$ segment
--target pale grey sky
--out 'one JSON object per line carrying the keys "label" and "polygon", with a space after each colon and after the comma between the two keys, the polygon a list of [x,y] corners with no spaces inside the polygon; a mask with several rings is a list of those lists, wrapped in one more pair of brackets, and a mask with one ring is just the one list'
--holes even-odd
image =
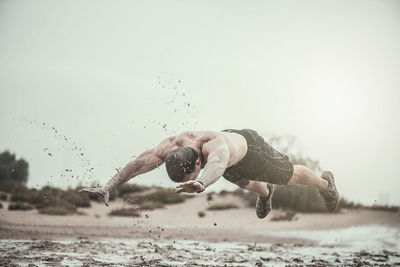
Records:
{"label": "pale grey sky", "polygon": [[[173,1],[1,1],[0,9],[0,151],[7,149],[30,162],[29,186],[50,184],[63,187],[81,182],[87,184],[95,180],[104,183],[115,173],[115,168],[122,166],[145,149],[155,145],[163,138],[184,130],[219,130],[225,128],[253,128],[265,136],[278,135],[294,135],[297,139],[297,149],[304,155],[320,161],[321,167],[334,172],[340,192],[346,198],[368,204],[378,201],[400,205],[400,173],[398,169],[400,142],[400,30],[400,1],[390,1]],[[136,183],[172,186],[163,167],[158,171],[135,178]],[[232,185],[222,179],[209,190],[234,189]],[[86,168],[95,168],[90,173],[85,172]],[[74,150],[76,144],[83,152]]]}

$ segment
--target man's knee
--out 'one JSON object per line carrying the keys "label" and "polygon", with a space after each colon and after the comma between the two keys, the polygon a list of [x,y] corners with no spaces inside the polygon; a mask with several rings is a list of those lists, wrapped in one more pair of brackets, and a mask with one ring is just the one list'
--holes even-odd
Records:
{"label": "man's knee", "polygon": [[293,173],[288,183],[288,184],[301,183],[301,180],[304,180],[303,177],[307,176],[308,172],[308,168],[306,166],[300,165],[294,165]]}
{"label": "man's knee", "polygon": [[246,189],[249,184],[249,180],[245,179],[241,179],[234,184],[238,185],[241,189]]}
{"label": "man's knee", "polygon": [[293,168],[293,173],[289,180],[287,184],[293,184],[297,182],[299,178],[300,177],[301,177],[303,171],[302,170],[302,166],[300,165],[294,165]]}

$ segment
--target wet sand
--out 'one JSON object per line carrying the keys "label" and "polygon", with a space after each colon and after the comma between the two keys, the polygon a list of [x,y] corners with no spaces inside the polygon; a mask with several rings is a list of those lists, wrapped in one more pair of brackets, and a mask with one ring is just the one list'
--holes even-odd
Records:
{"label": "wet sand", "polygon": [[[362,266],[375,265],[400,266],[400,214],[365,210],[349,210],[338,213],[296,214],[294,221],[270,221],[281,211],[273,211],[266,219],[260,220],[256,218],[254,209],[245,207],[241,199],[232,195],[214,197],[214,201],[208,202],[205,195],[200,195],[181,204],[171,205],[164,209],[151,211],[143,211],[141,218],[121,217],[112,217],[107,215],[112,209],[128,205],[122,201],[113,202],[109,208],[99,203],[92,203],[92,208],[78,209],[86,215],[56,216],[42,215],[35,211],[6,211],[8,203],[2,201],[4,208],[0,210],[0,266],[20,265],[25,266],[71,265],[88,266],[172,266],[178,265],[205,266],[328,266]],[[216,211],[206,211],[207,206],[217,203],[234,203],[239,209]],[[199,210],[205,212],[206,216],[202,218],[198,217]]]}
{"label": "wet sand", "polygon": [[188,241],[182,240],[175,241],[146,239],[142,240],[135,239],[70,240],[0,240],[1,245],[0,254],[0,266],[22,265],[27,266],[46,266],[50,265],[65,266],[225,266],[341,266],[400,266],[400,254],[397,249],[389,249],[367,250],[341,245],[313,245],[301,243],[288,244],[282,243],[272,243],[221,242]]}

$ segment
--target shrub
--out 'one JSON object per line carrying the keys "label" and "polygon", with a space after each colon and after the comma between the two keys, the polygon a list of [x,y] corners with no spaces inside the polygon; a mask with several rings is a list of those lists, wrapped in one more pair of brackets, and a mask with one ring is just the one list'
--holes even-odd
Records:
{"label": "shrub", "polygon": [[8,210],[24,210],[22,211],[28,210],[32,210],[33,208],[32,206],[24,203],[18,202],[14,203],[10,203],[9,207],[8,205]]}
{"label": "shrub", "polygon": [[36,207],[39,211],[42,210],[49,208],[60,209],[65,210],[68,214],[72,214],[77,212],[77,210],[76,206],[72,204],[65,200],[55,196],[48,196],[40,203],[36,205]]}
{"label": "shrub", "polygon": [[64,207],[60,206],[50,206],[39,210],[39,213],[43,214],[52,215],[65,215],[70,214],[70,211]]}
{"label": "shrub", "polygon": [[86,207],[90,206],[89,196],[84,194],[80,194],[73,190],[69,190],[65,191],[61,189],[48,186],[43,187],[41,190],[32,189],[28,189],[25,185],[20,184],[14,188],[11,194],[11,200],[18,202],[26,202],[31,204],[35,206],[41,214],[60,215],[71,214],[77,211],[76,207]]}
{"label": "shrub", "polygon": [[2,189],[7,189],[7,185],[11,182],[15,182],[19,184],[24,184],[27,183],[29,171],[28,173],[29,166],[28,162],[21,158],[22,159],[17,160],[15,154],[11,154],[9,151],[5,151],[0,154],[0,186]]}
{"label": "shrub", "polygon": [[219,193],[220,196],[225,196],[229,194],[230,192],[226,190],[221,190]]}
{"label": "shrub", "polygon": [[[14,189],[14,188],[19,186],[22,184],[12,180],[2,180],[4,181],[0,181],[0,191],[7,192],[7,193],[11,193]],[[0,176],[2,175],[0,169]]]}
{"label": "shrub", "polygon": [[340,199],[338,205],[338,210],[343,209],[341,208],[354,209],[362,208],[363,206],[360,204],[356,204],[353,202],[345,200],[347,199],[341,198]]}
{"label": "shrub", "polygon": [[145,202],[140,203],[140,205],[139,205],[141,210],[152,210],[162,208],[164,208],[164,204],[159,202],[147,201],[143,201]]}
{"label": "shrub", "polygon": [[282,214],[278,214],[272,217],[271,220],[272,221],[282,221],[284,220],[291,221],[293,220],[295,215],[296,215],[296,213],[292,211],[286,211],[286,212]]}
{"label": "shrub", "polygon": [[[289,185],[285,186],[278,186],[275,191],[272,200],[272,205],[274,209],[278,209],[289,210],[300,212],[326,212],[325,202],[319,194],[317,190],[312,187],[308,186],[300,185]],[[243,190],[236,190],[234,194],[244,199],[247,203],[249,207],[255,207],[258,194],[251,192],[243,192]]]}
{"label": "shrub", "polygon": [[246,202],[248,207],[250,207],[254,208],[256,204],[256,199],[257,201],[258,194],[254,192],[245,191],[245,190],[238,189],[233,192],[233,193],[235,196],[239,196],[240,197]]}
{"label": "shrub", "polygon": [[90,199],[88,195],[89,194],[82,194],[75,190],[72,190],[70,189],[64,192],[63,192],[61,197],[65,200],[74,205],[77,207],[90,207]]}
{"label": "shrub", "polygon": [[0,200],[5,201],[7,200],[7,194],[2,192],[0,192]]}
{"label": "shrub", "polygon": [[291,210],[301,212],[326,212],[325,202],[324,201],[316,189],[310,186],[298,185],[288,185],[286,186],[278,186],[273,196],[272,203],[274,209],[278,209]]}
{"label": "shrub", "polygon": [[231,204],[215,204],[210,206],[206,209],[209,210],[222,210],[233,209],[237,209],[238,207],[237,205]]}
{"label": "shrub", "polygon": [[368,209],[381,211],[394,212],[398,212],[400,211],[400,207],[396,206],[380,205],[373,205],[370,207],[368,207]]}
{"label": "shrub", "polygon": [[136,217],[140,217],[140,214],[136,209],[132,208],[123,208],[119,209],[113,210],[108,214],[111,216],[123,216]]}
{"label": "shrub", "polygon": [[63,197],[67,197],[72,201],[74,193],[67,193],[63,190],[56,188],[46,186],[39,191],[40,200],[36,203],[36,207],[39,211],[48,209],[50,213],[45,213],[47,214],[54,213],[54,215],[62,215],[57,213],[63,213],[67,212],[69,214],[75,213],[77,210],[75,204],[68,201]]}
{"label": "shrub", "polygon": [[205,212],[201,211],[199,211],[198,214],[199,217],[201,218],[206,216]]}
{"label": "shrub", "polygon": [[21,184],[15,184],[11,191],[11,201],[18,202],[30,202],[30,200],[35,192],[32,190],[28,189],[25,185]]}
{"label": "shrub", "polygon": [[185,195],[179,194],[174,192],[174,190],[168,189],[160,189],[156,191],[142,196],[131,197],[130,200],[131,200],[135,203],[140,204],[146,201],[149,201],[157,203],[168,204],[172,204],[184,202],[187,197]]}
{"label": "shrub", "polygon": [[133,193],[142,192],[150,189],[149,187],[135,184],[130,184],[126,183],[118,187],[120,197],[121,196]]}
{"label": "shrub", "polygon": [[396,212],[400,211],[400,207],[396,206],[380,205],[375,205],[377,204],[370,206],[366,206],[359,203],[355,203],[347,200],[343,198],[340,198],[338,205],[338,210],[343,209],[341,208],[354,209],[358,209],[362,208],[366,209],[391,212]]}

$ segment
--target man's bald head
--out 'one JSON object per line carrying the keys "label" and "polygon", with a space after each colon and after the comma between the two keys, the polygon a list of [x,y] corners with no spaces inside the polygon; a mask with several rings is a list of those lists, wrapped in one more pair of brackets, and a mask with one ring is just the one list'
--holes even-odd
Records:
{"label": "man's bald head", "polygon": [[182,182],[187,174],[193,173],[195,171],[196,161],[198,158],[198,154],[193,148],[187,147],[178,148],[168,153],[165,161],[167,172],[171,180],[178,182]]}

